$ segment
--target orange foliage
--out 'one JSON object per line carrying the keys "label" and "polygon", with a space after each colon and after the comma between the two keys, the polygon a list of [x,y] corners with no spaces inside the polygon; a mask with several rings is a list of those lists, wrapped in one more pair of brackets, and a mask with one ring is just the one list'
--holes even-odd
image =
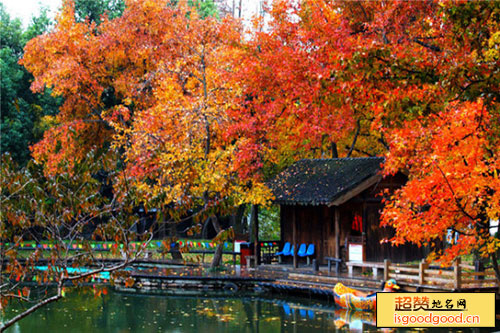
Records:
{"label": "orange foliage", "polygon": [[498,4],[448,1],[414,1],[368,2],[312,0],[297,1],[273,1],[268,27],[258,20],[251,39],[237,46],[234,55],[234,66],[243,65],[229,75],[242,89],[238,108],[229,110],[233,122],[228,135],[238,142],[238,163],[241,177],[261,176],[268,168],[283,167],[300,158],[329,156],[330,143],[337,143],[341,154],[387,154],[386,173],[408,170],[410,182],[390,200],[383,216],[383,223],[396,228],[395,244],[411,240],[421,245],[443,237],[449,227],[465,234],[457,245],[449,249],[444,259],[452,259],[458,254],[479,248],[484,255],[492,254],[498,247],[498,240],[489,234],[490,220],[499,219],[498,154],[500,128],[498,99],[500,86],[498,49],[500,12]]}
{"label": "orange foliage", "polygon": [[43,140],[33,147],[33,155],[36,160],[44,163],[46,172],[52,174],[59,172],[63,160],[78,163],[89,150],[106,148],[105,153],[125,162],[119,181],[133,187],[140,201],[148,207],[169,207],[170,215],[179,216],[192,207],[221,208],[223,202],[229,200],[236,205],[244,202],[263,203],[269,198],[269,191],[261,184],[253,184],[236,177],[233,159],[235,146],[223,133],[230,123],[226,111],[231,107],[238,88],[230,85],[221,75],[222,69],[228,66],[225,45],[240,40],[240,28],[238,22],[229,18],[219,21],[212,17],[201,19],[196,12],[183,1],[175,8],[165,1],[130,1],[121,17],[111,20],[105,20],[97,27],[87,22],[75,22],[72,1],[66,1],[53,32],[33,40],[27,45],[23,64],[36,76],[32,88],[36,91],[48,86],[66,99],[58,117],[59,125],[47,132]]}
{"label": "orange foliage", "polygon": [[496,134],[491,129],[491,119],[482,101],[471,103],[453,104],[439,114],[409,121],[401,128],[391,132],[391,149],[386,162],[385,169],[387,173],[394,172],[404,168],[409,172],[409,181],[401,190],[397,191],[383,212],[383,225],[393,225],[396,229],[395,244],[409,241],[419,244],[426,244],[435,239],[440,240],[449,228],[460,234],[459,242],[447,250],[447,254],[444,258],[446,262],[458,255],[470,253],[471,249],[478,248],[485,257],[498,249],[500,241],[489,234],[490,220],[498,219],[500,211],[500,181],[498,174],[500,163],[498,144],[498,136],[493,143],[489,139]]}
{"label": "orange foliage", "polygon": [[409,171],[409,183],[389,200],[382,221],[398,230],[394,242],[413,241],[422,244],[443,236],[449,227],[464,234],[458,245],[449,250],[450,257],[479,247],[484,254],[493,254],[499,242],[488,235],[489,220],[499,218],[499,190],[498,186],[500,119],[498,101],[500,84],[498,55],[500,11],[496,2],[414,1],[366,2],[315,0],[273,2],[267,27],[263,20],[256,19],[254,29],[244,36],[237,21],[227,18],[221,22],[213,18],[202,20],[182,0],[177,8],[167,6],[168,1],[143,1],[129,1],[122,17],[105,21],[99,26],[75,22],[71,1],[66,1],[54,31],[30,41],[23,62],[35,77],[33,88],[38,91],[47,85],[66,99],[58,118],[59,126],[46,133],[44,140],[33,147],[34,158],[45,163],[47,173],[56,173],[63,160],[77,162],[93,148],[111,147],[105,152],[126,163],[118,180],[131,185],[148,207],[169,206],[172,214],[196,207],[219,208],[246,202],[264,203],[271,197],[262,181],[295,160],[306,157],[329,157],[331,144],[337,144],[341,156],[387,154],[386,173],[404,170]]}

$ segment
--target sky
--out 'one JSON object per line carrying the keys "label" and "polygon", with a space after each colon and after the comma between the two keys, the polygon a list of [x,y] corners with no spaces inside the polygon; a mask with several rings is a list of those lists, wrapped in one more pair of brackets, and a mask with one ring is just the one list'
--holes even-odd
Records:
{"label": "sky", "polygon": [[61,0],[0,0],[4,5],[11,18],[12,19],[16,18],[20,18],[23,23],[23,26],[26,27],[29,23],[31,17],[36,16],[40,11],[40,7],[48,7],[50,11],[51,16],[54,17],[57,10],[63,1]]}
{"label": "sky", "polygon": [[[36,16],[40,12],[40,8],[44,7],[48,7],[50,12],[51,17],[54,17],[62,3],[62,0],[0,0],[4,5],[11,18],[11,19],[20,18],[24,27],[28,26],[31,17]],[[243,9],[242,11],[243,17],[248,18],[257,12],[258,5],[261,0],[242,0],[242,5]],[[232,0],[228,0],[229,3]]]}

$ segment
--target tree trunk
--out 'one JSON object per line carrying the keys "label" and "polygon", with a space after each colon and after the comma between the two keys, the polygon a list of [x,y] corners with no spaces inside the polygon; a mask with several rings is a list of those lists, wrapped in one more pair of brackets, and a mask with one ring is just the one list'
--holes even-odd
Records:
{"label": "tree trunk", "polygon": [[240,205],[237,210],[236,213],[231,216],[231,224],[233,227],[235,234],[236,235],[240,235],[244,233],[243,219],[243,215],[245,211],[246,206],[244,205]]}
{"label": "tree trunk", "polygon": [[259,244],[258,246],[259,238],[259,231],[258,210],[258,205],[252,205],[253,217],[254,221],[253,222],[253,236],[254,240],[253,241],[254,248],[253,252],[255,256],[256,260],[255,265],[259,265],[260,261]]}
{"label": "tree trunk", "polygon": [[[214,268],[220,266],[222,259],[223,244],[217,244],[212,262],[210,266],[212,268]],[[217,234],[218,235],[222,230],[222,229],[219,222],[217,217],[212,215],[211,220],[212,224]]]}
{"label": "tree trunk", "polygon": [[258,239],[259,228],[258,223],[258,206],[256,205],[252,205],[251,208],[250,220],[249,237],[251,243],[253,243],[253,252],[256,257],[256,265],[258,265],[260,261],[260,256],[259,252]]}
{"label": "tree trunk", "polygon": [[255,236],[255,232],[256,224],[255,226],[256,218],[256,210],[255,210],[253,205],[252,205],[250,213],[249,230],[249,240],[250,242],[254,242],[256,241]]}
{"label": "tree trunk", "polygon": [[338,151],[337,146],[335,142],[332,142],[331,144],[331,148],[332,158],[338,158]]}

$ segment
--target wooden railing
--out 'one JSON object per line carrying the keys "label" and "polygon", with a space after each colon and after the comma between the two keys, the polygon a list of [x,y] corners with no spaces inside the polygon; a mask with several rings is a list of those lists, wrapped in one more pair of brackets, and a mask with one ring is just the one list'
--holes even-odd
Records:
{"label": "wooden railing", "polygon": [[498,288],[499,282],[496,278],[494,271],[490,269],[480,272],[473,271],[475,267],[470,265],[462,264],[459,257],[450,268],[439,268],[429,267],[429,264],[423,261],[416,265],[393,264],[388,260],[384,260],[384,279],[387,280],[392,278],[398,281],[405,282],[416,285],[425,286],[432,286],[450,289],[459,290],[473,288]]}

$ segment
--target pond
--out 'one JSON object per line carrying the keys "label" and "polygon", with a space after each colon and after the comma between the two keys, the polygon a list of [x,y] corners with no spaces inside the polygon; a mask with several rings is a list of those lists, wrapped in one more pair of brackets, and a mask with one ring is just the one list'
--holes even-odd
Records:
{"label": "pond", "polygon": [[[250,294],[227,294],[155,295],[133,294],[109,290],[107,294],[95,298],[92,293],[79,291],[68,293],[64,299],[39,310],[35,313],[19,322],[7,332],[174,332],[274,332],[293,330],[299,332],[327,332],[335,329],[335,307],[323,302],[300,299],[272,299]],[[361,328],[363,323],[353,323]]]}
{"label": "pond", "polygon": [[[300,298],[271,298],[253,294],[223,294],[219,293],[207,294],[141,294],[111,290],[105,295],[95,297],[92,292],[75,291],[68,293],[64,299],[39,310],[10,328],[7,332],[72,332],[207,332],[330,332],[338,330],[375,331],[374,318],[366,313],[349,314],[344,310],[337,309],[330,303]],[[441,329],[444,333],[450,329]]]}

